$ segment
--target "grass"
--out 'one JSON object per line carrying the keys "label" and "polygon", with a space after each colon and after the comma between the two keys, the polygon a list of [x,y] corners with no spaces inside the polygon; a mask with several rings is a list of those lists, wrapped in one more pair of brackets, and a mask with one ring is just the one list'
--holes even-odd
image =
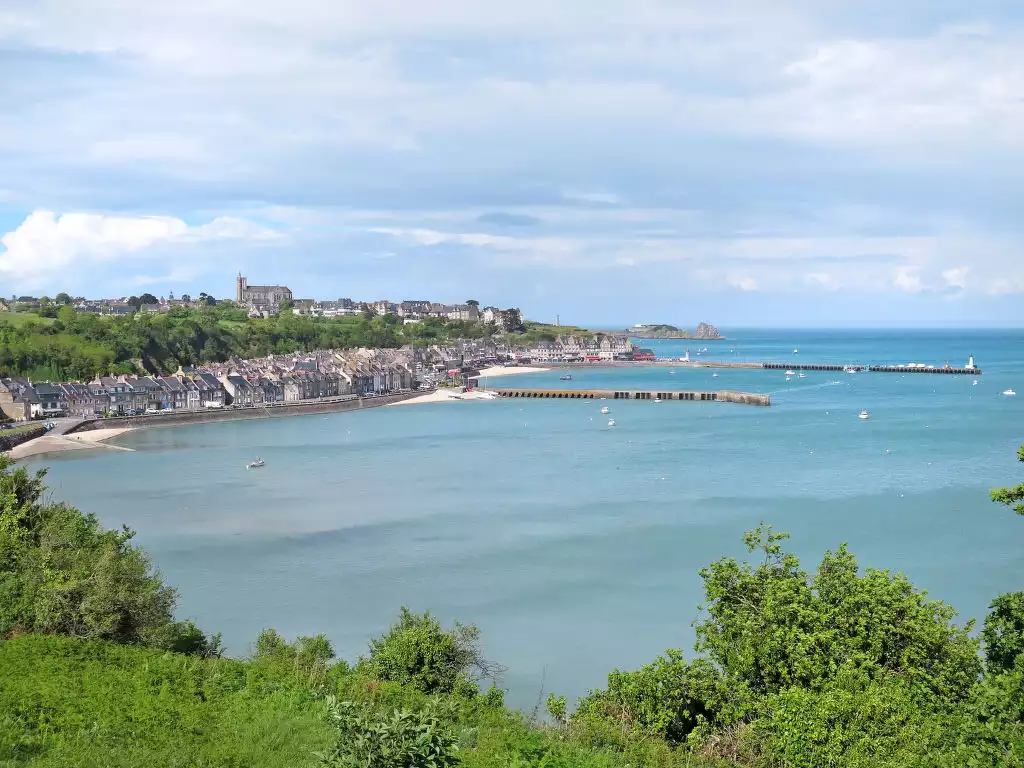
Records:
{"label": "grass", "polygon": [[271,768],[316,765],[313,751],[324,749],[335,735],[323,717],[324,703],[298,687],[255,679],[245,663],[227,659],[206,660],[153,650],[59,637],[26,636],[1,643],[0,657],[0,768],[30,765],[39,768],[125,768],[141,766],[224,768]]}
{"label": "grass", "polygon": [[33,313],[11,312],[10,311],[0,313],[0,325],[8,325],[14,327],[20,327],[33,324],[48,326],[54,324],[54,319],[42,317]]}
{"label": "grass", "polygon": [[[318,765],[317,752],[328,751],[337,738],[337,730],[327,717],[326,690],[334,690],[341,699],[373,699],[387,711],[397,707],[422,708],[432,697],[396,683],[380,683],[347,668],[327,675],[317,693],[288,663],[283,667],[260,660],[204,659],[151,649],[57,636],[26,635],[0,642],[0,768],[135,768],[140,765],[167,768],[300,768]],[[566,730],[532,723],[516,712],[485,704],[479,697],[474,705],[463,699],[462,714],[453,724],[463,768],[641,768],[699,768],[710,764],[671,750],[661,741],[614,745],[605,739],[581,738]]]}

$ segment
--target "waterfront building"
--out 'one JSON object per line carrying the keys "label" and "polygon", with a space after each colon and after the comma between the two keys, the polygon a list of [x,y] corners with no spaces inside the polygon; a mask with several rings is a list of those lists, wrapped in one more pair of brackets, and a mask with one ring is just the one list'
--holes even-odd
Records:
{"label": "waterfront building", "polygon": [[32,418],[33,403],[38,404],[34,390],[26,379],[12,378],[0,379],[0,409],[7,417],[16,421],[26,421]]}
{"label": "waterfront building", "polygon": [[39,405],[38,412],[33,414],[46,418],[60,417],[67,413],[68,405],[67,395],[59,385],[55,385],[48,382],[41,382],[33,385]]}

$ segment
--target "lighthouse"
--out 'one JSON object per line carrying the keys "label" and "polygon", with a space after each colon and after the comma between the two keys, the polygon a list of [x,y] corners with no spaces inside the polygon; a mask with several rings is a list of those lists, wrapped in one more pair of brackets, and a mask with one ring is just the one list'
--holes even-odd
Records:
{"label": "lighthouse", "polygon": [[972,370],[976,368],[975,363],[973,355],[969,355],[969,360],[966,366],[967,369]]}

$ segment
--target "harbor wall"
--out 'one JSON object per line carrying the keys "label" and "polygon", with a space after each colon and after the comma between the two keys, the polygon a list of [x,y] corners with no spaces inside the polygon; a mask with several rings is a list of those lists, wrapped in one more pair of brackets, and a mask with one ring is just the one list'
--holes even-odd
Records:
{"label": "harbor wall", "polygon": [[358,410],[388,405],[419,396],[422,392],[407,393],[335,400],[291,403],[262,407],[212,409],[199,411],[178,411],[145,415],[101,418],[84,421],[69,430],[67,434],[98,429],[124,427],[143,428],[176,426],[186,424],[201,424],[225,421],[322,414]]}

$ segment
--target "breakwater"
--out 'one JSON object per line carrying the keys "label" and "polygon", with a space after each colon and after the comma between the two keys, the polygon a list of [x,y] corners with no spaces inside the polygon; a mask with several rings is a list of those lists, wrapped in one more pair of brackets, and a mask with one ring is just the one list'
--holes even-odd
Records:
{"label": "breakwater", "polygon": [[213,409],[198,411],[180,411],[134,416],[111,417],[87,420],[68,430],[68,434],[76,432],[117,427],[147,428],[176,426],[186,424],[200,424],[224,421],[321,414],[357,410],[388,405],[412,398],[423,393],[414,392],[398,394],[319,401],[290,403],[261,407]]}
{"label": "breakwater", "polygon": [[695,391],[601,390],[529,389],[495,387],[487,389],[503,397],[514,398],[588,399],[633,400],[646,400],[716,402],[725,402],[766,407],[770,405],[770,396],[766,394],[750,393],[724,390],[720,391]]}

